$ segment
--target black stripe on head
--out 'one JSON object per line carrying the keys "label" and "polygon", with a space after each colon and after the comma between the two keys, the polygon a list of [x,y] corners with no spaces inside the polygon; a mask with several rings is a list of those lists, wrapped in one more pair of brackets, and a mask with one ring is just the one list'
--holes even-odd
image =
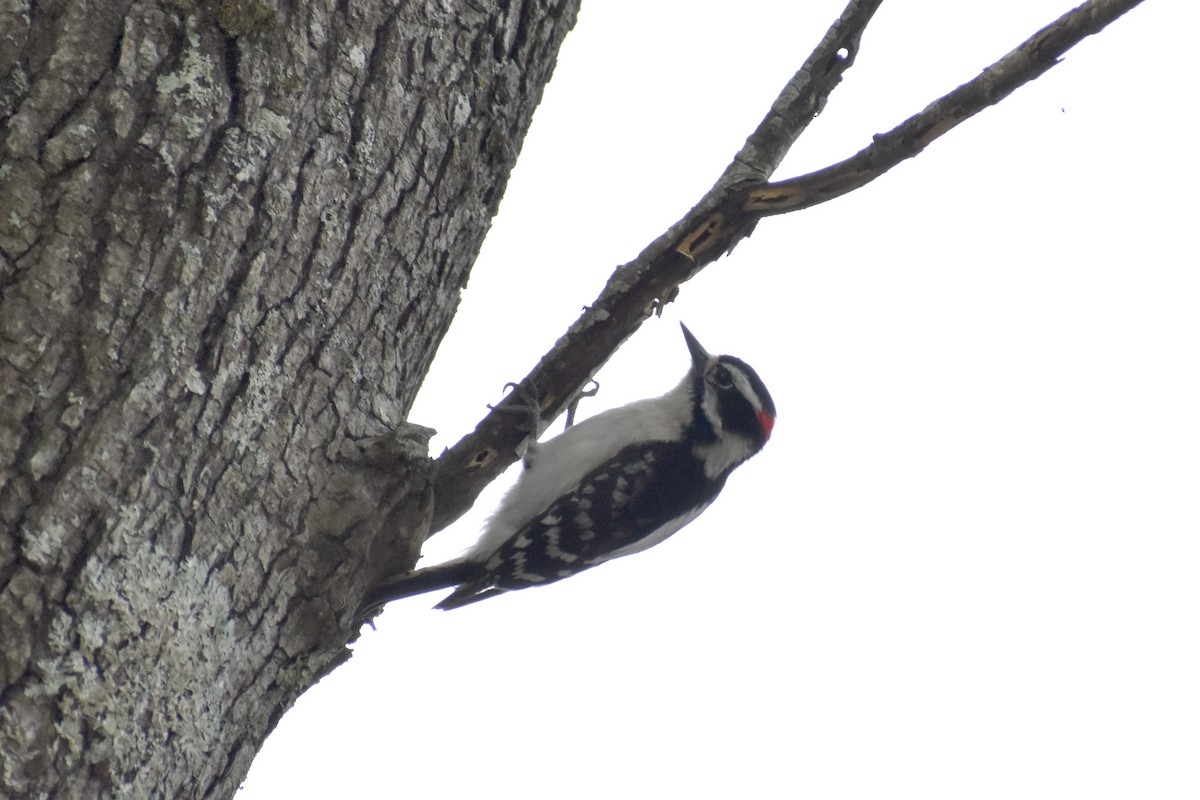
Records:
{"label": "black stripe on head", "polygon": [[697,442],[708,444],[717,441],[717,433],[701,405],[706,391],[707,370],[700,368],[693,368],[690,374],[691,386],[691,395],[693,406],[693,433]]}
{"label": "black stripe on head", "polygon": [[[756,444],[755,450],[760,449],[766,443],[769,433],[765,430],[759,415],[759,407],[773,420],[776,415],[775,405],[765,385],[754,369],[741,359],[723,354],[709,373],[724,368],[735,374],[739,373],[746,379],[744,384],[735,380],[730,386],[724,386],[721,381],[714,380],[713,385],[717,389],[719,414],[726,430],[743,436]],[[743,393],[743,386],[747,387],[758,403],[758,409]]]}

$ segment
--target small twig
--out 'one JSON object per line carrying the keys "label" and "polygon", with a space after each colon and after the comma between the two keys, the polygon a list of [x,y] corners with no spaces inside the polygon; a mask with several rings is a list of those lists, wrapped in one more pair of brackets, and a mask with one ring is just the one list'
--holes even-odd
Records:
{"label": "small twig", "polygon": [[734,185],[747,182],[761,183],[769,179],[800,135],[824,108],[827,99],[846,71],[852,66],[858,53],[862,32],[883,0],[861,0],[849,4],[801,68],[783,88],[770,110],[728,166],[717,185]]}
{"label": "small twig", "polygon": [[1096,0],[1078,7],[1039,31],[972,80],[932,103],[920,112],[886,133],[876,135],[871,144],[846,160],[806,175],[746,189],[742,209],[758,218],[796,211],[839,197],[876,179],[901,162],[917,155],[931,143],[973,115],[999,102],[1021,86],[1039,77],[1058,63],[1065,52],[1087,36],[1097,33],[1143,0]]}

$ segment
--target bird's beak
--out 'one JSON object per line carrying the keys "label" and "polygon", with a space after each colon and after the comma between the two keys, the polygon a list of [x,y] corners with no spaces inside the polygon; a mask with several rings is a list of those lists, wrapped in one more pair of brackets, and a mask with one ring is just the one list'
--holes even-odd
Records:
{"label": "bird's beak", "polygon": [[681,323],[681,328],[691,354],[694,368],[702,373],[707,368],[710,357],[708,353],[686,326]]}

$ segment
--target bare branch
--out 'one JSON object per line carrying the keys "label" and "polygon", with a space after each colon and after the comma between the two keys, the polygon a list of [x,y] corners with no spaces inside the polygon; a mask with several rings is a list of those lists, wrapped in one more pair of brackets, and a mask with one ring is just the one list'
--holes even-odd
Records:
{"label": "bare branch", "polygon": [[436,459],[436,506],[430,534],[440,531],[467,511],[481,490],[517,458],[521,444],[534,432],[529,413],[520,413],[524,397],[536,397],[543,420],[551,420],[564,410],[596,372],[645,319],[675,298],[679,285],[737,245],[761,218],[811,206],[858,188],[906,158],[912,157],[943,133],[1050,69],[1067,50],[1138,4],[1142,0],[1090,0],[1049,25],[970,82],[950,93],[846,161],[812,174],[772,184],[765,181],[809,122],[818,114],[858,52],[861,34],[882,0],[852,0],[806,62],[784,88],[773,107],[714,186],[687,215],[646,248],[634,261],[617,268],[598,297],[520,384],[520,389],[511,393],[466,436]]}
{"label": "bare branch", "polygon": [[1035,79],[1057,64],[1064,53],[1085,38],[1101,30],[1117,18],[1139,4],[1143,0],[1096,0],[1077,7],[1042,29],[969,82],[933,103],[889,132],[875,136],[872,144],[842,162],[803,176],[747,189],[743,209],[757,218],[790,212],[810,207],[850,192],[877,178],[902,161],[917,155],[932,142],[978,112],[999,102],[1021,86]]}
{"label": "bare branch", "polygon": [[826,100],[845,72],[854,63],[863,31],[883,0],[865,0],[850,3],[800,69],[784,87],[768,113],[717,182],[716,187],[735,185],[750,181],[758,183],[767,181],[811,121],[822,111]]}

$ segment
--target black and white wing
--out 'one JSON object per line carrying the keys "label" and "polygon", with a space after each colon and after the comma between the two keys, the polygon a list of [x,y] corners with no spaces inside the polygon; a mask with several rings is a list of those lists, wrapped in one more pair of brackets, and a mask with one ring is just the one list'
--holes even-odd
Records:
{"label": "black and white wing", "polygon": [[661,542],[698,516],[713,500],[724,485],[725,473],[713,479],[705,475],[703,462],[696,459],[689,443],[660,441],[632,444],[590,473],[572,491],[555,500],[544,512],[537,514],[479,565],[476,573],[437,606],[443,609],[457,608],[501,592],[558,581],[611,559],[643,550]]}

